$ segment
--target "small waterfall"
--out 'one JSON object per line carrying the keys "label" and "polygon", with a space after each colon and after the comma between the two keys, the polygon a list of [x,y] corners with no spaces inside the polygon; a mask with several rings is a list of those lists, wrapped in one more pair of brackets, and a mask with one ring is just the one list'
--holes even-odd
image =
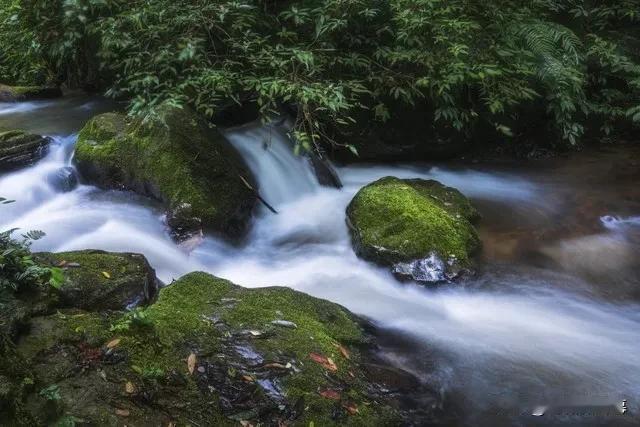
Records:
{"label": "small waterfall", "polygon": [[227,131],[225,135],[232,145],[240,152],[259,183],[261,196],[269,203],[276,206],[293,201],[306,194],[316,191],[320,186],[306,158],[302,156],[296,156],[292,150],[292,145],[285,126],[271,125],[265,126],[257,123]]}

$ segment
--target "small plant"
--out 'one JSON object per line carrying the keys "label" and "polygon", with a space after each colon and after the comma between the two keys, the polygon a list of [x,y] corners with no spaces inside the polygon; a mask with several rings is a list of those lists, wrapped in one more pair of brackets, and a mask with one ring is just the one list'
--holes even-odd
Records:
{"label": "small plant", "polygon": [[[13,229],[0,232],[0,290],[7,289],[18,291],[25,288],[43,285],[47,284],[57,289],[61,287],[64,277],[63,273],[60,268],[40,266],[34,261],[30,248],[33,242],[39,240],[45,236],[44,232],[36,230],[23,234],[21,240],[13,238],[13,234],[19,229]],[[15,201],[0,197],[0,204],[9,204]]]}
{"label": "small plant", "polygon": [[39,392],[39,395],[47,400],[52,401],[57,401],[61,400],[61,394],[60,396],[59,386],[55,384],[53,384],[43,389]]}
{"label": "small plant", "polygon": [[156,367],[140,367],[135,365],[131,368],[143,378],[143,379],[152,381],[156,381],[164,378],[165,374],[164,370]]}
{"label": "small plant", "polygon": [[130,311],[125,314],[113,324],[111,325],[110,330],[112,332],[120,333],[129,331],[132,327],[136,327],[143,328],[152,326],[153,322],[148,318],[143,308],[138,307]]}

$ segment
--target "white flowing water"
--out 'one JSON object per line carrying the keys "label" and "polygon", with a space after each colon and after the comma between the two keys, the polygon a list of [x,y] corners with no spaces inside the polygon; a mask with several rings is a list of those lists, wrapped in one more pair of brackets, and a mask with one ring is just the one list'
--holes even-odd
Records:
{"label": "white flowing water", "polygon": [[[484,207],[517,215],[541,211],[554,213],[558,208],[546,199],[548,187],[529,178],[512,174],[468,169],[456,170],[424,165],[396,166],[351,166],[337,169],[345,187],[340,190],[320,187],[305,160],[292,154],[283,129],[255,125],[229,131],[227,136],[254,172],[264,198],[277,208],[278,216],[263,209],[257,214],[247,244],[237,248],[210,237],[191,253],[184,252],[169,239],[160,206],[127,192],[103,191],[84,184],[68,192],[61,192],[46,179],[54,171],[71,164],[75,136],[50,133],[56,140],[47,157],[32,167],[0,176],[0,195],[17,201],[13,204],[0,207],[0,230],[18,227],[23,230],[40,229],[48,235],[34,245],[35,250],[63,251],[87,248],[144,253],[166,284],[190,271],[204,270],[248,287],[282,285],[334,301],[415,343],[409,352],[388,351],[388,360],[418,374],[424,380],[457,392],[468,406],[465,411],[493,419],[492,412],[499,409],[512,411],[529,410],[535,405],[563,402],[568,404],[613,403],[627,398],[632,411],[640,400],[640,304],[635,300],[608,300],[591,291],[602,284],[592,283],[570,269],[549,269],[517,264],[485,263],[482,276],[464,285],[429,289],[399,283],[385,270],[355,257],[345,222],[345,208],[360,187],[382,176],[435,179],[457,188]],[[44,108],[34,110],[26,104],[0,106],[1,125],[38,120]],[[611,237],[639,232],[638,218],[605,217],[601,234]],[[438,354],[438,367],[427,366],[425,359],[434,352]],[[637,254],[637,239],[620,239]],[[604,252],[598,261],[607,266],[612,260]],[[565,255],[569,240],[555,247]],[[640,286],[636,276],[631,277],[637,290]],[[598,391],[585,397],[584,390]]]}

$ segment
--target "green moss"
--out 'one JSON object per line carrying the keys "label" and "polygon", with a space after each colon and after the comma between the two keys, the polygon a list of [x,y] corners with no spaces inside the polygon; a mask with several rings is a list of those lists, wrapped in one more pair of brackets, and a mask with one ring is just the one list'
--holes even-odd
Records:
{"label": "green moss", "polygon": [[149,117],[145,121],[137,120],[128,123],[123,115],[113,113],[103,114],[92,119],[80,133],[77,146],[75,159],[81,171],[92,180],[105,187],[124,187],[161,200],[171,209],[186,203],[191,205],[191,212],[201,220],[204,225],[213,229],[234,234],[245,227],[256,199],[239,177],[250,179],[233,152],[225,144],[221,135],[208,127],[191,112],[185,109],[164,107],[159,109],[157,114]]}
{"label": "green moss", "polygon": [[[318,390],[332,387],[326,376],[326,369],[311,359],[309,354],[316,353],[333,359],[338,367],[335,379],[348,385],[360,411],[359,415],[348,420],[348,424],[374,425],[373,418],[387,417],[390,421],[395,415],[394,411],[380,406],[368,407],[362,373],[359,368],[360,356],[358,349],[365,339],[359,324],[350,313],[338,305],[285,288],[246,289],[204,273],[191,273],[161,291],[158,301],[146,310],[147,317],[153,321],[154,329],[144,332],[136,331],[123,337],[123,346],[129,351],[131,364],[138,369],[186,372],[186,359],[191,351],[201,354],[229,354],[231,345],[227,338],[247,330],[264,335],[246,344],[268,361],[290,362],[298,369],[280,380],[288,401],[293,403],[303,396],[307,409],[296,425],[308,425],[311,420],[317,425],[334,425],[331,415],[336,402],[318,395]],[[274,320],[285,320],[296,324],[296,328],[280,327],[273,324]],[[350,349],[350,358],[346,358],[339,350],[339,345]],[[225,324],[224,330],[214,326],[215,321]]]}
{"label": "green moss", "polygon": [[[479,240],[473,227],[468,220],[476,215],[470,204],[462,202],[456,194],[449,190],[429,183],[423,184],[419,180],[405,181],[392,177],[386,177],[361,189],[348,207],[348,216],[357,249],[366,257],[385,264],[410,261],[427,256],[430,252],[434,252],[444,259],[456,258],[461,266],[469,265],[471,254],[478,248]],[[458,207],[461,213],[455,213]]]}

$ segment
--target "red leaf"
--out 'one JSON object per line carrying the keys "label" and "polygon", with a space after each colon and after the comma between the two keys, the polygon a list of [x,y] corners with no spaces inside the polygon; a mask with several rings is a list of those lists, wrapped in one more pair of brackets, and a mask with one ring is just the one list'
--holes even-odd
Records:
{"label": "red leaf", "polygon": [[321,365],[326,369],[330,371],[335,372],[339,369],[338,368],[334,361],[331,359],[316,353],[310,353],[309,355],[312,360],[317,363]]}

